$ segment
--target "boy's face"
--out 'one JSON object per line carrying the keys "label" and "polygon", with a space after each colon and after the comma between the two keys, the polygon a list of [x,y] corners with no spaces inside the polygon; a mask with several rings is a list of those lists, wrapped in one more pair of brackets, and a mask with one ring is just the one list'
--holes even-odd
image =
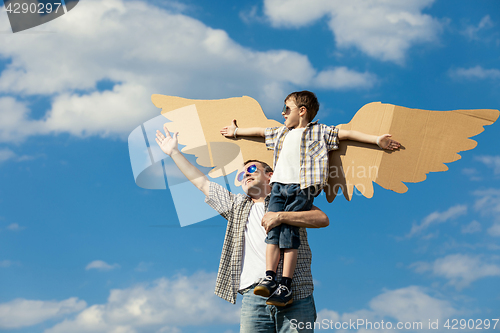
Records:
{"label": "boy's face", "polygon": [[289,99],[285,101],[285,106],[282,112],[283,117],[284,116],[285,120],[284,125],[290,129],[292,129],[298,126],[300,121],[301,115],[305,117],[308,114],[305,112],[305,107],[303,107],[299,109],[295,103],[295,101],[293,98],[289,98]]}

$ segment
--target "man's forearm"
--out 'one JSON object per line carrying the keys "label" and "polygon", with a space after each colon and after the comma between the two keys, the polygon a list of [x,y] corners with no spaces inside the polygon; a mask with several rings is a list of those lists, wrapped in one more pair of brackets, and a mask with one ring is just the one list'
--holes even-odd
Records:
{"label": "man's forearm", "polygon": [[278,218],[279,222],[287,224],[294,226],[308,228],[318,228],[327,227],[329,224],[329,220],[327,215],[317,207],[313,206],[313,208],[309,211],[294,211],[278,212]]}
{"label": "man's forearm", "polygon": [[209,192],[209,184],[210,182],[206,176],[199,169],[189,162],[186,158],[180,151],[177,150],[170,155],[172,159],[175,163],[181,172],[185,175],[188,180],[206,195],[208,196]]}

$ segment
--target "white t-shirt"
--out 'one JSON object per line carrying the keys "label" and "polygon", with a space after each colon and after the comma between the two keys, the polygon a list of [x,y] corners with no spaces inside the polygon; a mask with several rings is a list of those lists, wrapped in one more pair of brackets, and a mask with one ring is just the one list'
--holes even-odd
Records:
{"label": "white t-shirt", "polygon": [[292,129],[286,136],[283,142],[280,154],[273,174],[271,178],[271,183],[276,182],[286,184],[300,184],[300,151],[302,136],[305,128],[300,128],[296,129]]}
{"label": "white t-shirt", "polygon": [[262,219],[265,213],[265,205],[263,202],[253,203],[244,231],[244,243],[242,259],[242,265],[240,279],[240,290],[247,288],[256,282],[260,279],[265,277],[266,265],[266,242],[265,244],[266,233],[264,227],[261,225]]}

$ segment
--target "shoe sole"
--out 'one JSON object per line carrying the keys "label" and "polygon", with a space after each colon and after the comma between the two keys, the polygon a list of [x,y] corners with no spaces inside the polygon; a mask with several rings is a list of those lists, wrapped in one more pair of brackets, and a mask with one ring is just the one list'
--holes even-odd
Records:
{"label": "shoe sole", "polygon": [[274,301],[266,301],[266,304],[269,305],[279,306],[282,307],[290,304],[293,303],[293,299],[292,299],[287,302],[286,303]]}
{"label": "shoe sole", "polygon": [[254,289],[254,294],[257,295],[264,297],[269,297],[270,295],[270,290],[263,286],[256,286]]}

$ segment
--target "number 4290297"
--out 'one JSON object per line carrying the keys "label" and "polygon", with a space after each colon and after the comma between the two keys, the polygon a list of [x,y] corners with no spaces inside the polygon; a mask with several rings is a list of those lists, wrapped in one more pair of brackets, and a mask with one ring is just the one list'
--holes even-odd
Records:
{"label": "number 4290297", "polygon": [[26,3],[9,3],[6,7],[6,11],[10,14],[24,14],[29,13],[36,14],[34,13],[41,14],[49,14],[53,12],[57,13],[60,8],[62,3],[31,3],[30,4]]}
{"label": "number 4290297", "polygon": [[[479,319],[475,319],[477,320],[471,319],[468,320],[464,319],[448,319],[443,326],[448,329],[491,329],[489,328],[495,329],[500,319],[483,319],[485,320]],[[494,323],[492,327],[492,322]]]}

